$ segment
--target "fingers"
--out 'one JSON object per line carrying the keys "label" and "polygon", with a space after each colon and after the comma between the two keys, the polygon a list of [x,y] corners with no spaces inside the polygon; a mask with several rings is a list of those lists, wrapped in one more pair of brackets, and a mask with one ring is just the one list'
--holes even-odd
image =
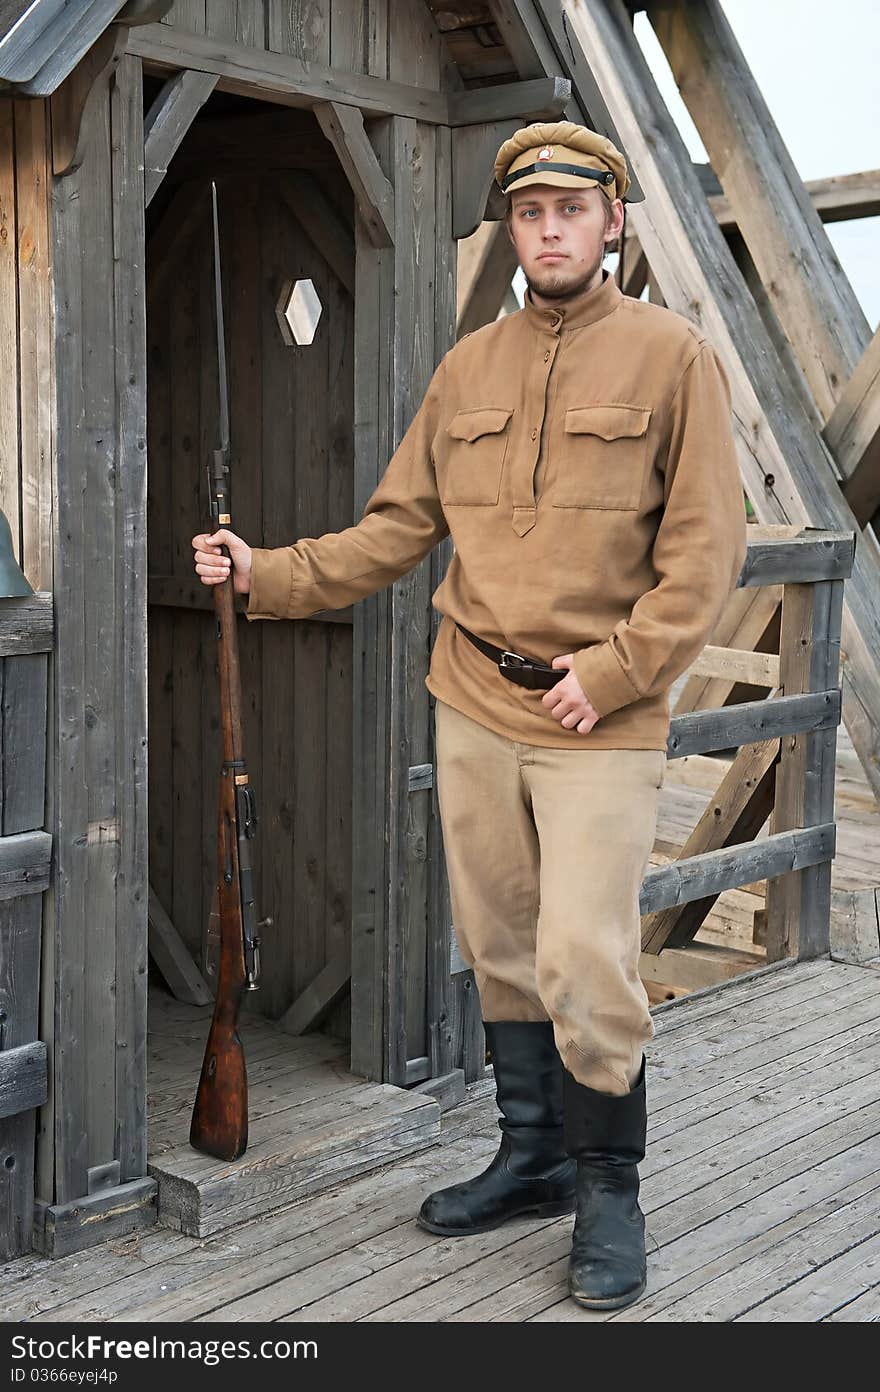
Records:
{"label": "fingers", "polygon": [[580,702],[575,703],[566,700],[560,699],[551,710],[554,719],[558,721],[563,728],[572,730],[576,729],[578,733],[588,733],[595,722],[590,713],[584,714],[584,704]]}
{"label": "fingers", "polygon": [[202,552],[197,552],[195,568],[203,583],[208,584],[216,584],[221,583],[229,577],[230,571],[230,563],[227,558],[221,556],[217,558]]}
{"label": "fingers", "polygon": [[211,535],[199,534],[191,539],[195,552],[194,561],[195,569],[203,584],[212,585],[221,583],[230,576],[230,559],[222,554],[221,546],[226,540],[228,534],[221,530]]}

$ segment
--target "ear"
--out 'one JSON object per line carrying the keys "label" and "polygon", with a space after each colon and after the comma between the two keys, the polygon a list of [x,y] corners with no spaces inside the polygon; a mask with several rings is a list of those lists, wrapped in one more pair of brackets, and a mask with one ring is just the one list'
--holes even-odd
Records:
{"label": "ear", "polygon": [[614,200],[613,209],[613,215],[604,232],[604,241],[608,247],[618,240],[622,232],[624,220],[624,206],[621,200]]}

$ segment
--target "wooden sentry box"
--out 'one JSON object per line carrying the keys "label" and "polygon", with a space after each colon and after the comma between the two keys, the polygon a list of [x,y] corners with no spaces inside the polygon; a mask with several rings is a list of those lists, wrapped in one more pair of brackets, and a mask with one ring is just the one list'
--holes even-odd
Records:
{"label": "wooden sentry box", "polygon": [[28,599],[0,599],[0,1258],[12,1257],[30,1250],[34,1203],[34,1164],[37,1111],[47,1097],[47,1045],[39,1040],[39,1009],[42,901],[50,879],[51,836],[44,830],[48,655],[52,645],[52,598],[43,592]]}
{"label": "wooden sentry box", "polygon": [[[42,1025],[51,1079],[37,1132],[33,1243],[53,1257],[156,1220],[156,1186],[147,1169],[148,911],[159,904],[191,959],[202,935],[217,764],[210,710],[216,643],[188,540],[205,521],[198,494],[207,452],[216,444],[216,351],[210,298],[193,302],[202,281],[207,180],[217,177],[227,297],[235,512],[243,535],[268,545],[356,522],[456,332],[456,242],[476,229],[487,206],[493,152],[525,119],[559,118],[572,94],[556,67],[502,50],[504,83],[490,64],[474,86],[451,65],[433,9],[420,0],[335,0],[332,11],[280,0],[132,5],[34,0],[5,50],[0,81],[0,395],[0,497],[24,574],[55,601],[44,777],[37,779],[52,840],[52,885],[42,913]],[[246,747],[264,830],[258,903],[278,924],[266,946],[264,988],[253,1007],[274,1018],[289,1006],[291,1032],[345,1026],[353,1074],[398,1089],[427,1085],[455,1095],[484,1068],[483,1038],[473,981],[448,973],[451,914],[440,845],[429,696],[423,682],[439,617],[429,602],[452,552],[448,539],[416,572],[343,614],[294,627],[252,625],[242,644],[250,699]],[[275,309],[287,278],[314,279],[324,310],[309,349],[281,342]]]}

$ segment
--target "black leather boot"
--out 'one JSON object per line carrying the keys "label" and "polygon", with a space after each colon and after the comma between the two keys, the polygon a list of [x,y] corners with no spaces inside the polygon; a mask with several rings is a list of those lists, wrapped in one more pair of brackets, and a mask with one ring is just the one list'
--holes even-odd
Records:
{"label": "black leather boot", "polygon": [[580,1304],[591,1309],[613,1309],[632,1304],[643,1292],[646,1282],[645,1222],[638,1203],[639,1187],[638,1163],[644,1159],[646,1135],[645,1058],[643,1054],[638,1081],[627,1095],[610,1095],[582,1085],[566,1070],[563,1078],[565,1150],[577,1161],[577,1204],[569,1272],[569,1293]]}
{"label": "black leather boot", "polygon": [[486,1170],[471,1180],[432,1193],[423,1202],[416,1221],[424,1228],[443,1235],[465,1235],[487,1231],[514,1217],[529,1214],[551,1217],[572,1213],[575,1199],[575,1162],[566,1156],[563,1141],[563,1066],[555,1045],[552,1022],[489,1022],[484,1024],[495,1076],[502,1137],[498,1152]]}

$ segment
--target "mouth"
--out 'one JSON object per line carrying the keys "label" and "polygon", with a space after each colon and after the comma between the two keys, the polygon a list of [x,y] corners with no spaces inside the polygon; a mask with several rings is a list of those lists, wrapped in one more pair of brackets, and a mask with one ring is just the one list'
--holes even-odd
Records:
{"label": "mouth", "polygon": [[562,253],[545,253],[538,256],[538,261],[556,262],[566,258],[566,255]]}

